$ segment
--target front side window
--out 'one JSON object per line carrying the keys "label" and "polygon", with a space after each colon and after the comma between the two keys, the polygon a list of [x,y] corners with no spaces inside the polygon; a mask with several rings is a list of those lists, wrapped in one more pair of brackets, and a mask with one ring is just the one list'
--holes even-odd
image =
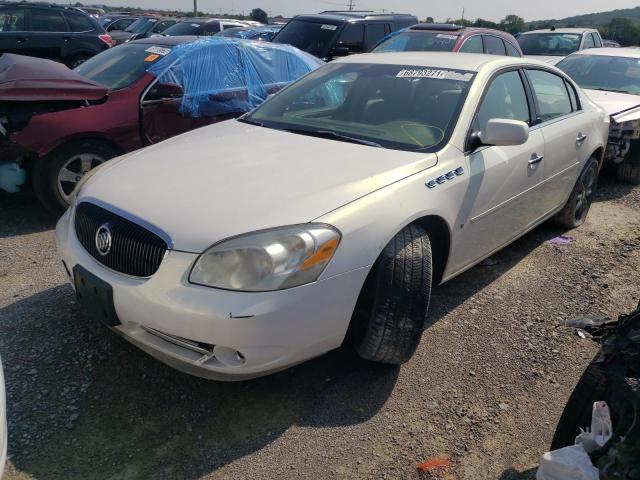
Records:
{"label": "front side window", "polygon": [[474,35],[466,40],[462,46],[460,47],[459,52],[466,53],[484,53],[484,48],[482,38],[480,35]]}
{"label": "front side window", "polygon": [[367,51],[374,47],[385,35],[385,23],[371,23],[367,25],[367,34],[366,49]]}
{"label": "front side window", "polygon": [[584,39],[583,49],[595,48],[595,42],[592,34],[589,34],[585,35],[585,41]]}
{"label": "front side window", "polygon": [[578,50],[580,46],[582,35],[578,34],[546,33],[528,33],[518,36],[518,42],[525,56],[526,55],[555,56],[566,56]]}
{"label": "front side window", "polygon": [[485,50],[487,54],[505,56],[506,54],[504,43],[501,38],[491,35],[485,35],[484,38]]}
{"label": "front side window", "polygon": [[636,58],[612,56],[586,55],[581,54],[569,57],[561,61],[557,66],[573,79],[581,88],[595,90],[610,91],[640,95],[640,60]]}
{"label": "front side window", "polygon": [[289,44],[303,51],[305,51],[320,58],[325,58],[328,54],[329,47],[333,44],[333,40],[336,36],[340,26],[334,23],[322,22],[317,22],[293,19],[286,25],[282,29],[276,36],[272,42],[276,43]]}
{"label": "front side window", "polygon": [[518,120],[530,123],[530,116],[529,107],[525,90],[520,75],[517,71],[509,71],[498,76],[494,79],[486,92],[476,118],[474,126],[474,130],[479,131],[483,131],[486,127],[488,121],[495,118],[502,119]]}
{"label": "front side window", "polygon": [[507,55],[513,57],[521,57],[520,51],[513,45],[509,42],[505,40],[506,51],[507,49]]}
{"label": "front side window", "polygon": [[200,33],[203,35],[207,35],[209,36],[214,35],[219,32],[221,31],[220,28],[220,23],[218,22],[209,22],[203,26]]}
{"label": "front side window", "polygon": [[599,34],[597,33],[592,33],[592,37],[593,36],[596,48],[600,48],[603,46],[601,38]]}
{"label": "front side window", "polygon": [[24,16],[25,18],[25,12],[23,9],[7,8],[2,8],[0,11],[0,32],[7,32],[24,31],[25,27]]}
{"label": "front side window", "polygon": [[71,12],[65,12],[65,16],[69,25],[70,30],[73,32],[86,32],[94,30],[94,25],[88,16],[77,13]]}
{"label": "front side window", "polygon": [[172,20],[168,20],[160,22],[158,24],[153,27],[152,32],[156,33],[160,33],[163,32],[170,27],[176,24],[176,21]]}
{"label": "front side window", "polygon": [[341,33],[337,43],[338,46],[349,48],[349,52],[362,52],[364,49],[364,23],[347,23]]}
{"label": "front side window", "polygon": [[268,128],[280,129],[313,136],[340,137],[345,141],[372,142],[384,148],[411,151],[436,151],[447,141],[474,77],[472,72],[415,66],[349,63],[345,64],[330,64],[303,78],[266,102],[247,117],[247,121],[257,122]]}
{"label": "front side window", "polygon": [[541,70],[528,70],[527,72],[535,94],[538,104],[540,117],[540,121],[543,122],[572,113],[573,109],[567,88],[564,79],[559,76],[549,72]]}
{"label": "front side window", "polygon": [[61,13],[57,11],[50,11],[35,9],[31,11],[31,26],[34,31],[43,32],[67,32],[67,25]]}
{"label": "front side window", "polygon": [[414,32],[406,31],[394,35],[389,38],[376,47],[372,52],[391,52],[414,51],[442,51],[447,52],[452,51],[459,37],[457,34],[453,34],[429,32]]}
{"label": "front side window", "polygon": [[150,29],[157,23],[157,19],[153,18],[140,18],[134,22],[126,28],[126,32],[135,34],[146,33]]}
{"label": "front side window", "polygon": [[169,53],[171,47],[161,46],[155,46],[140,43],[128,43],[115,48],[109,49],[89,59],[75,69],[77,73],[95,82],[105,85],[114,90],[126,87],[132,84],[142,77],[150,66],[158,62],[164,56],[157,51]]}

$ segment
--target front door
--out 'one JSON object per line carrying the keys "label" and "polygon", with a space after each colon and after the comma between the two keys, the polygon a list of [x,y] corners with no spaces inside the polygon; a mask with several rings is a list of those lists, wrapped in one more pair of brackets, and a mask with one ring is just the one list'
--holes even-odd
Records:
{"label": "front door", "polygon": [[54,60],[60,60],[62,57],[62,52],[65,47],[65,43],[70,41],[71,37],[65,20],[61,12],[54,9],[38,8],[30,9],[30,28],[28,46],[23,54],[32,56]]}
{"label": "front door", "polygon": [[[498,249],[508,243],[537,221],[545,213],[541,203],[543,198],[545,142],[540,129],[531,129],[526,144],[514,146],[484,146],[468,154],[466,165],[469,176],[468,194],[459,223],[463,225],[458,246],[457,265],[452,268],[463,268]],[[489,85],[476,116],[472,130],[481,133],[489,120],[495,118],[517,120],[532,124],[532,113],[520,71],[510,70],[497,76]]]}
{"label": "front door", "polygon": [[17,7],[3,7],[0,11],[0,53],[9,53],[20,54],[27,45],[29,39],[29,35],[26,31],[26,14],[25,9]]}

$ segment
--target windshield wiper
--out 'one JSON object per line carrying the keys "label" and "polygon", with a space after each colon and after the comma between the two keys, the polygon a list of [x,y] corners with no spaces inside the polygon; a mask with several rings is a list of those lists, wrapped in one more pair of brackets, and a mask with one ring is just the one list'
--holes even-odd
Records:
{"label": "windshield wiper", "polygon": [[[616,89],[608,88],[591,88],[591,90],[604,91],[609,92],[620,93],[624,93],[628,94],[631,93],[625,90]],[[588,89],[590,88],[584,87]]]}
{"label": "windshield wiper", "polygon": [[245,123],[262,127],[264,127],[264,124],[261,122],[249,119],[243,116],[238,118],[237,117],[237,121],[244,123]]}
{"label": "windshield wiper", "polygon": [[379,148],[383,148],[381,144],[371,141],[345,135],[329,130],[310,130],[302,129],[288,128],[283,130],[293,133],[317,137],[320,138],[334,139],[340,141],[364,145]]}

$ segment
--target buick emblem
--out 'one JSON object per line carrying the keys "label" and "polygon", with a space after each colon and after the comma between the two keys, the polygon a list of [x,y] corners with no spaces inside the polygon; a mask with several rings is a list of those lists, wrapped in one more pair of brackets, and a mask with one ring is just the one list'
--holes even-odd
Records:
{"label": "buick emblem", "polygon": [[104,256],[108,255],[111,249],[112,245],[112,236],[111,231],[108,224],[104,224],[99,227],[96,233],[95,242],[97,250],[100,255]]}

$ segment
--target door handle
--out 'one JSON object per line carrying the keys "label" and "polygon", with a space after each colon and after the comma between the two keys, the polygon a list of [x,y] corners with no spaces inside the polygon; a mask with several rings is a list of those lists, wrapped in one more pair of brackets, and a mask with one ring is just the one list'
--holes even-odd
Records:
{"label": "door handle", "polygon": [[528,160],[529,165],[534,165],[540,163],[544,158],[544,157],[535,153],[534,153],[529,161]]}
{"label": "door handle", "polygon": [[29,38],[23,37],[20,37],[16,38],[17,43],[23,43],[29,40],[27,39]]}
{"label": "door handle", "polygon": [[75,37],[64,37],[64,41],[68,43],[68,42],[76,40],[75,39]]}
{"label": "door handle", "polygon": [[582,133],[579,133],[576,139],[576,143],[579,144],[583,143],[587,138],[587,135],[583,135]]}

